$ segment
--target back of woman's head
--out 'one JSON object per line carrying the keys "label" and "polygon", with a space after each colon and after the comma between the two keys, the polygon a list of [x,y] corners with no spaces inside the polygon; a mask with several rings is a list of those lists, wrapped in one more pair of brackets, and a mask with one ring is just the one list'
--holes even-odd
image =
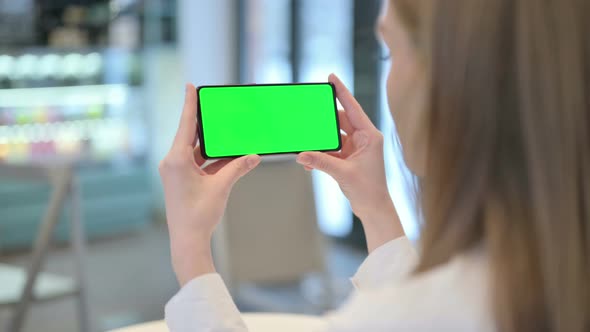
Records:
{"label": "back of woman's head", "polygon": [[430,99],[424,129],[428,139],[426,175],[421,181],[421,196],[425,224],[421,235],[422,258],[417,270],[418,274],[447,261],[454,255],[483,243],[490,257],[493,303],[499,331],[590,331],[590,0],[392,0],[403,22],[414,22],[410,8],[422,5],[429,8],[422,13],[419,26],[428,28],[429,43],[417,43],[426,56],[430,73]]}

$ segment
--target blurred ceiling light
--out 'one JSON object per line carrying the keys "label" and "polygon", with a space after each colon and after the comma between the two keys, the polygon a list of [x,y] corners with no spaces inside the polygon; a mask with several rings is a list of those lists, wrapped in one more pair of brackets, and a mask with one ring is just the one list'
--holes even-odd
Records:
{"label": "blurred ceiling light", "polygon": [[38,60],[38,56],[30,54],[25,54],[17,58],[16,63],[15,69],[13,73],[13,78],[18,79],[22,79],[33,78],[35,70],[37,66]]}
{"label": "blurred ceiling light", "polygon": [[82,76],[87,77],[91,77],[95,76],[99,74],[102,68],[102,58],[99,53],[93,52],[94,53],[87,54],[84,58],[84,65],[82,69]]}
{"label": "blurred ceiling light", "polygon": [[58,78],[61,73],[60,72],[59,68],[61,64],[62,59],[59,55],[55,54],[46,54],[41,57],[38,64],[38,68],[37,73],[38,77],[42,79],[47,78]]}
{"label": "blurred ceiling light", "polygon": [[83,59],[82,55],[77,53],[70,53],[64,57],[62,64],[62,72],[65,77],[78,77],[82,71],[84,66]]}
{"label": "blurred ceiling light", "polygon": [[122,106],[127,100],[128,90],[127,86],[120,84],[112,84],[108,85],[95,85],[75,86],[13,89],[0,89],[0,108],[5,107],[13,108],[20,107],[29,107],[66,106],[95,105],[105,105]]}
{"label": "blurred ceiling light", "polygon": [[8,55],[0,55],[0,77],[8,77],[12,75],[13,68],[14,64],[14,60],[15,61],[13,57]]}

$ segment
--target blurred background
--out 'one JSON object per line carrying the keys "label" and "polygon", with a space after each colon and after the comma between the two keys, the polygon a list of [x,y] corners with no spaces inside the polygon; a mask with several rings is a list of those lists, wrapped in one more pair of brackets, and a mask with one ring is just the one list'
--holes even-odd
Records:
{"label": "blurred background", "polygon": [[[382,4],[377,0],[0,0],[0,331],[101,331],[163,318],[164,303],[179,289],[170,265],[162,192],[156,168],[172,142],[183,102],[184,83],[217,84],[327,81],[328,74],[334,72],[348,85],[376,125],[384,132],[389,187],[408,236],[416,240],[418,228],[412,192],[413,180],[403,162],[383,91],[384,73],[388,66],[387,54],[373,31]],[[305,172],[291,157],[266,157],[260,167],[237,185],[231,197],[225,219],[214,238],[214,255],[219,269],[242,311],[272,311],[319,314],[340,304],[350,291],[349,279],[366,255],[363,232],[334,180],[322,174]]]}

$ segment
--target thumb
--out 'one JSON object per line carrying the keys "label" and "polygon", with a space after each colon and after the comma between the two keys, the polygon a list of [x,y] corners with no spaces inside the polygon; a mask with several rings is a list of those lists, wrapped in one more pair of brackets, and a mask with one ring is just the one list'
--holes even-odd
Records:
{"label": "thumb", "polygon": [[216,173],[216,177],[217,177],[227,185],[231,187],[243,176],[245,175],[257,166],[260,162],[261,158],[257,155],[248,155],[235,159],[230,162]]}
{"label": "thumb", "polygon": [[305,166],[320,170],[328,174],[334,178],[338,178],[342,172],[343,166],[343,160],[329,155],[324,153],[316,152],[301,152],[297,158],[297,162]]}

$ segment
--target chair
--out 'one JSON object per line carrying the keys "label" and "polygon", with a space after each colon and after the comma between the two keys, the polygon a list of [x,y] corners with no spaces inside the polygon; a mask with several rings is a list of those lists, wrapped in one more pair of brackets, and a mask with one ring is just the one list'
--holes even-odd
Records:
{"label": "chair", "polygon": [[[321,277],[325,292],[320,310],[328,309],[332,304],[331,286],[326,264],[323,237],[318,229],[312,180],[310,174],[288,157],[274,157],[274,160],[265,160],[254,170],[236,184],[229,199],[224,220],[215,234],[213,244],[214,257],[220,272],[231,291],[235,293],[243,283],[261,283],[272,284],[297,281],[311,273],[318,273]],[[276,307],[273,303],[265,303],[266,311]]]}
{"label": "chair", "polygon": [[[67,296],[78,296],[78,315],[81,331],[88,332],[90,328],[84,273],[84,233],[81,212],[81,202],[78,184],[69,165],[46,166],[38,165],[12,165],[0,164],[0,178],[21,178],[25,180],[35,180],[48,181],[53,187],[48,206],[41,222],[33,248],[30,264],[27,270],[4,264],[0,264],[0,284],[3,288],[0,292],[0,306],[6,306],[14,308],[14,313],[6,328],[8,332],[21,332],[30,305],[34,302],[57,300]],[[54,231],[57,225],[60,213],[69,197],[70,202],[71,224],[71,244],[75,259],[75,271],[77,282],[70,278],[57,276],[40,272],[51,244]]]}

